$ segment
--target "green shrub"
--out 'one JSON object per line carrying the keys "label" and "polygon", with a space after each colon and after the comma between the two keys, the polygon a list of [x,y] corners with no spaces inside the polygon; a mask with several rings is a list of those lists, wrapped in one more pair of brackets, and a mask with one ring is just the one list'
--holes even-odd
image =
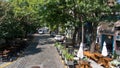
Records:
{"label": "green shrub", "polygon": [[74,56],[74,55],[71,54],[66,51],[65,54],[65,58],[68,60],[73,60]]}
{"label": "green shrub", "polygon": [[53,45],[56,47],[60,44],[57,42]]}
{"label": "green shrub", "polygon": [[116,51],[114,51],[113,58],[116,59],[117,57]]}

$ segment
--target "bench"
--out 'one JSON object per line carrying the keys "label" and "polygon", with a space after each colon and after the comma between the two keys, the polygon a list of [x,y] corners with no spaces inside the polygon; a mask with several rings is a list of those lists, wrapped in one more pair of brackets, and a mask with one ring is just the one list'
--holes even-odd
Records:
{"label": "bench", "polygon": [[84,55],[91,59],[95,60],[93,61],[98,61],[98,60],[93,53],[91,53],[88,51],[84,51]]}

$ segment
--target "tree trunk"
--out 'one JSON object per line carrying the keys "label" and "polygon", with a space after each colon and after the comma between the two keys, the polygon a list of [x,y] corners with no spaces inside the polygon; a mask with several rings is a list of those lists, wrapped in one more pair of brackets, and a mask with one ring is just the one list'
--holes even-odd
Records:
{"label": "tree trunk", "polygon": [[73,34],[72,40],[72,44],[73,46],[76,45],[76,35],[78,31],[79,28],[77,27],[75,27],[75,30]]}
{"label": "tree trunk", "polygon": [[81,40],[81,27],[79,27],[78,32],[77,43],[78,44],[80,44]]}
{"label": "tree trunk", "polygon": [[90,50],[91,52],[95,52],[95,48],[96,40],[97,33],[96,35],[97,29],[97,23],[93,23],[92,29],[92,33],[90,34],[92,34],[91,41],[92,41]]}

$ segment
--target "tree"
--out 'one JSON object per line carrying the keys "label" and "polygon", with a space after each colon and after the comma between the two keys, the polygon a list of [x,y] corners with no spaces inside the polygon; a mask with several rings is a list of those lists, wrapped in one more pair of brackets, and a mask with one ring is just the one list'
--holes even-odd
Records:
{"label": "tree", "polygon": [[38,9],[42,6],[40,6],[42,2],[42,0],[38,1],[39,0],[11,0],[11,2],[10,2],[13,8],[13,11],[15,15],[14,16],[21,24],[21,28],[22,26],[25,33],[25,37],[26,37],[28,33],[35,32],[36,30],[36,28],[40,27],[41,23],[39,13],[40,10]]}
{"label": "tree", "polygon": [[91,35],[92,33],[91,42],[95,40],[96,38],[96,28],[100,20],[102,13],[107,12],[111,11],[110,10],[106,3],[108,2],[105,0],[99,0],[101,1],[95,0],[89,0],[91,1],[85,0],[59,0],[51,1],[47,0],[49,1],[44,5],[44,12],[45,10],[43,17],[44,19],[47,23],[48,24],[52,26],[57,27],[62,24],[63,25],[64,25],[69,22],[73,24],[72,26],[76,28],[75,29],[73,36],[73,45],[75,45],[76,34],[78,34],[79,38],[80,36],[80,32],[82,23],[83,25],[87,22],[90,22],[92,24],[91,27],[92,30],[90,31]]}
{"label": "tree", "polygon": [[[0,17],[0,28],[1,26],[0,31],[0,38],[5,39],[6,41],[6,43],[10,44],[8,43],[10,40],[14,40],[16,38],[23,38],[27,36],[27,34],[33,31],[35,32],[36,28],[40,26],[36,25],[36,22],[39,22],[35,20],[37,20],[37,18],[38,17],[34,18],[36,14],[37,15],[37,12],[34,11],[38,9],[38,8],[39,7],[35,8],[36,4],[33,8],[32,5],[34,5],[30,3],[32,2],[28,3],[29,0],[24,1],[22,0],[18,0],[20,1],[16,0],[12,1],[14,0],[11,1],[0,1],[0,9],[1,7],[0,12],[1,10]],[[35,24],[33,22],[34,20]],[[25,9],[27,10],[24,10]]]}

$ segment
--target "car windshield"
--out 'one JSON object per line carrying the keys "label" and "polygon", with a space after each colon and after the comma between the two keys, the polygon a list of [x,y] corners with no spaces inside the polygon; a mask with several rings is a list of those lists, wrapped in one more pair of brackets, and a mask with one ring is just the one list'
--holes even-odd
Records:
{"label": "car windshield", "polygon": [[56,37],[61,37],[61,35],[56,35]]}
{"label": "car windshield", "polygon": [[38,30],[41,31],[43,30]]}

